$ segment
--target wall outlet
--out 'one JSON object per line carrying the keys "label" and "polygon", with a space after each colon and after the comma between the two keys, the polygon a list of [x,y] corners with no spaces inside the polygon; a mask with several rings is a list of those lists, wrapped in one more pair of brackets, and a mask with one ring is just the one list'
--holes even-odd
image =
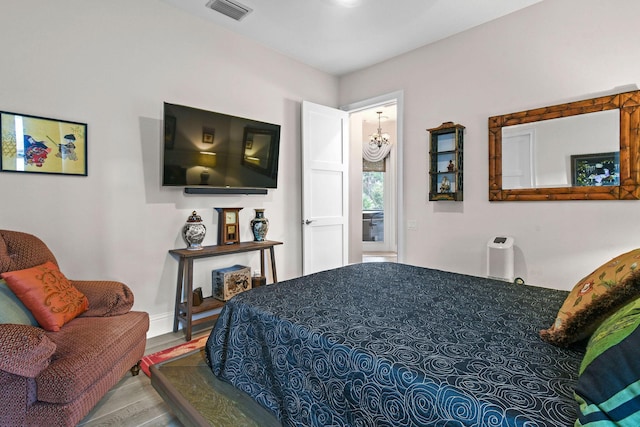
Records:
{"label": "wall outlet", "polygon": [[415,220],[408,220],[407,223],[407,229],[410,230],[416,230],[417,228],[417,221]]}

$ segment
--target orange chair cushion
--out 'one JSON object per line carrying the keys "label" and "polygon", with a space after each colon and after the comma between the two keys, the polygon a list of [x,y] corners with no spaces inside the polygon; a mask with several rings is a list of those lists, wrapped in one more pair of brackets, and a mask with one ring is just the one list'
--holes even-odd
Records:
{"label": "orange chair cushion", "polygon": [[62,274],[54,263],[49,261],[41,265],[26,269],[2,273],[0,277],[5,280],[8,286],[31,312],[42,328],[48,331],[59,331],[61,327],[88,309],[88,301],[84,294],[77,290],[66,277]]}

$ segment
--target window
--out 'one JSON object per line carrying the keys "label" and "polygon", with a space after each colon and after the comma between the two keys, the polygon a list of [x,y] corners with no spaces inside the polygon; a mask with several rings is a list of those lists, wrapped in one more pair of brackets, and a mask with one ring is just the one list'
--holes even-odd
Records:
{"label": "window", "polygon": [[363,184],[362,198],[363,224],[363,241],[373,241],[380,242],[384,241],[384,202],[385,172],[363,172],[362,176]]}

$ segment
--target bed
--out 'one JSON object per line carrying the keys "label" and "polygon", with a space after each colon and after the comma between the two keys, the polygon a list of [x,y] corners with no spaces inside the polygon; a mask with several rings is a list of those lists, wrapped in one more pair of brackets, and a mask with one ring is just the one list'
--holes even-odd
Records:
{"label": "bed", "polygon": [[573,395],[584,350],[584,344],[561,348],[542,341],[537,333],[552,323],[568,292],[523,285],[394,263],[370,263],[352,265],[282,282],[238,295],[226,304],[206,345],[207,360],[215,375],[244,391],[288,426],[571,426],[577,418],[577,406]]}

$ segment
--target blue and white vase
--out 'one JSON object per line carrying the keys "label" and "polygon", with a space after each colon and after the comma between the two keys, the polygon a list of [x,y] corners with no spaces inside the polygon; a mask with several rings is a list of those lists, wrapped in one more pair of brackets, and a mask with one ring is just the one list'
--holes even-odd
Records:
{"label": "blue and white vase", "polygon": [[264,213],[265,209],[255,209],[255,216],[250,222],[252,233],[253,231],[254,240],[259,242],[264,241],[269,227],[269,223],[268,219],[264,217]]}
{"label": "blue and white vase", "polygon": [[183,228],[183,237],[186,242],[189,246],[186,248],[189,250],[201,250],[202,246],[201,244],[205,237],[206,233],[206,228],[202,221],[201,217],[197,215],[196,211],[193,211],[191,216],[189,216],[186,223]]}

